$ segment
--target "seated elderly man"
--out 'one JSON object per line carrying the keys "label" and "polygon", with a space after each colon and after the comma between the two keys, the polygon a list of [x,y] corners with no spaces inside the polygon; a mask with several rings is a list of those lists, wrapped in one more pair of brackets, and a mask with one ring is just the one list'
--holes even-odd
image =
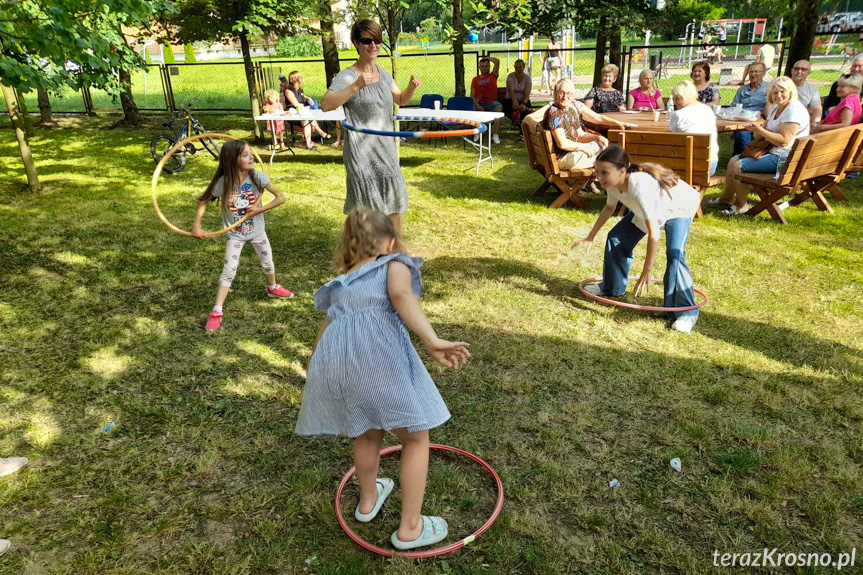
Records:
{"label": "seated elderly man", "polygon": [[551,105],[541,108],[524,119],[525,124],[532,129],[538,124],[552,132],[552,138],[556,154],[561,168],[567,169],[592,167],[597,154],[608,145],[607,139],[597,134],[590,133],[584,129],[584,119],[596,125],[611,128],[624,128],[633,126],[596,113],[575,98],[575,87],[571,80],[565,79],[558,82],[554,89],[554,101]]}
{"label": "seated elderly man", "polygon": [[[744,110],[755,111],[764,116],[770,84],[763,80],[767,69],[762,62],[754,62],[749,69],[749,84],[743,86],[738,89],[731,103],[732,108],[740,104]],[[737,132],[734,138],[734,155],[740,155],[752,139],[752,132]]]}
{"label": "seated elderly man", "polygon": [[805,60],[800,60],[793,65],[791,78],[797,88],[799,101],[806,107],[810,115],[810,125],[821,121],[822,115],[822,104],[820,94],[818,88],[806,81],[811,71],[811,65],[809,61]]}

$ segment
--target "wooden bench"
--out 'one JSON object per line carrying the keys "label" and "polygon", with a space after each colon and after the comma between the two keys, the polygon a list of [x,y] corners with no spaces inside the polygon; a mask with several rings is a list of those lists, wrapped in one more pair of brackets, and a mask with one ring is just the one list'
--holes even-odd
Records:
{"label": "wooden bench", "polygon": [[561,194],[555,199],[550,208],[558,208],[571,201],[584,210],[587,207],[583,199],[578,196],[578,192],[584,184],[592,178],[594,173],[593,168],[585,169],[561,170],[554,152],[551,132],[537,125],[532,129],[527,123],[522,123],[522,131],[527,149],[529,162],[532,169],[537,170],[546,180],[532,195],[542,197],[550,187],[556,188]]}
{"label": "wooden bench", "polygon": [[826,191],[830,193],[835,200],[842,201],[847,200],[847,198],[840,188],[839,183],[853,173],[858,173],[863,172],[863,138],[861,138],[858,148],[851,162],[845,171],[842,178],[828,187]]}
{"label": "wooden bench", "polygon": [[798,205],[811,198],[819,210],[834,213],[823,193],[845,178],[848,168],[858,154],[863,134],[858,125],[796,139],[778,178],[773,174],[761,174],[745,173],[735,176],[740,182],[751,185],[761,200],[745,213],[754,216],[766,210],[778,223],[787,223],[783,213],[784,209],[776,204],[786,196],[793,195],[793,199],[788,202],[789,206]]}
{"label": "wooden bench", "polygon": [[[619,145],[626,150],[631,163],[656,163],[674,171],[677,176],[698,190],[702,199],[706,189],[721,182],[709,174],[710,134],[666,133],[626,130],[609,130],[608,135],[609,143]],[[695,217],[702,217],[700,205]]]}

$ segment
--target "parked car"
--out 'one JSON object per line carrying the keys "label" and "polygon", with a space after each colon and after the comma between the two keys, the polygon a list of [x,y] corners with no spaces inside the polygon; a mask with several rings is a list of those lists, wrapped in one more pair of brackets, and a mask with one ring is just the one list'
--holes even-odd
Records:
{"label": "parked car", "polygon": [[829,33],[852,32],[863,31],[863,12],[845,12],[834,14],[825,23],[823,18],[816,27],[816,31],[820,33]]}

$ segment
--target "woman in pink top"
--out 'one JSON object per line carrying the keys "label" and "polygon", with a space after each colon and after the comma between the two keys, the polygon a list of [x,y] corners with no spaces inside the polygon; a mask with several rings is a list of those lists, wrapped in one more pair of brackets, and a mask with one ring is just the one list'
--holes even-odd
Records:
{"label": "woman in pink top", "polygon": [[837,82],[837,96],[842,99],[839,104],[831,110],[820,124],[811,128],[810,133],[816,133],[848,126],[859,123],[863,112],[861,105],[860,92],[863,85],[863,76],[858,74],[850,75],[842,75]]}
{"label": "woman in pink top", "polygon": [[657,109],[661,110],[666,109],[661,96],[661,92],[653,87],[654,81],[654,71],[647,69],[643,69],[639,75],[639,82],[640,86],[630,91],[627,100],[627,109],[631,110],[648,109]]}

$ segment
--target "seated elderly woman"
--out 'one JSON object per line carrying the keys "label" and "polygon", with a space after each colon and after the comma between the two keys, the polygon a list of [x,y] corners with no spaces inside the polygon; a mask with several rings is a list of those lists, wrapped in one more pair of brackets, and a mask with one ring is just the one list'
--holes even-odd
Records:
{"label": "seated elderly woman", "polygon": [[525,124],[532,129],[538,124],[542,123],[543,127],[551,131],[556,154],[561,167],[567,169],[592,167],[597,154],[608,145],[607,138],[584,130],[584,119],[598,126],[619,128],[632,127],[632,125],[597,114],[575,98],[575,87],[571,80],[565,79],[558,82],[554,89],[554,101],[551,105],[541,108],[524,119]]}
{"label": "seated elderly woman", "polygon": [[613,64],[607,64],[601,70],[601,85],[592,87],[584,99],[584,103],[587,107],[600,114],[621,111],[626,109],[624,96],[616,89],[612,86],[619,76],[619,68]]}
{"label": "seated elderly woman", "polygon": [[831,110],[820,124],[814,124],[810,133],[816,133],[844,127],[859,123],[863,112],[861,105],[860,92],[863,85],[863,76],[856,74],[848,74],[840,77],[837,83],[837,96],[841,99],[838,105]]}
{"label": "seated elderly woman", "polygon": [[639,75],[639,87],[635,88],[629,92],[627,99],[627,108],[631,110],[652,110],[657,109],[661,110],[665,109],[660,90],[654,88],[654,72],[649,69],[643,69]]}
{"label": "seated elderly woman", "polygon": [[716,118],[712,108],[698,101],[698,91],[691,81],[687,80],[677,84],[672,91],[672,98],[675,110],[669,121],[669,131],[674,132],[679,132],[710,135],[709,159],[710,163],[709,174],[714,175],[717,168],[719,151]]}
{"label": "seated elderly woman", "polygon": [[724,215],[734,215],[746,212],[749,208],[747,201],[749,186],[736,180],[735,176],[740,173],[776,173],[780,163],[786,160],[796,139],[808,136],[810,131],[810,123],[808,111],[798,99],[796,85],[789,77],[781,76],[774,81],[767,93],[767,106],[769,110],[764,128],[757,124],[751,124],[745,127],[755,135],[748,148],[765,141],[770,145],[767,152],[758,158],[746,157],[747,151],[730,159],[727,169],[725,191],[722,196],[708,201],[712,205],[728,205],[727,209],[721,212]]}

